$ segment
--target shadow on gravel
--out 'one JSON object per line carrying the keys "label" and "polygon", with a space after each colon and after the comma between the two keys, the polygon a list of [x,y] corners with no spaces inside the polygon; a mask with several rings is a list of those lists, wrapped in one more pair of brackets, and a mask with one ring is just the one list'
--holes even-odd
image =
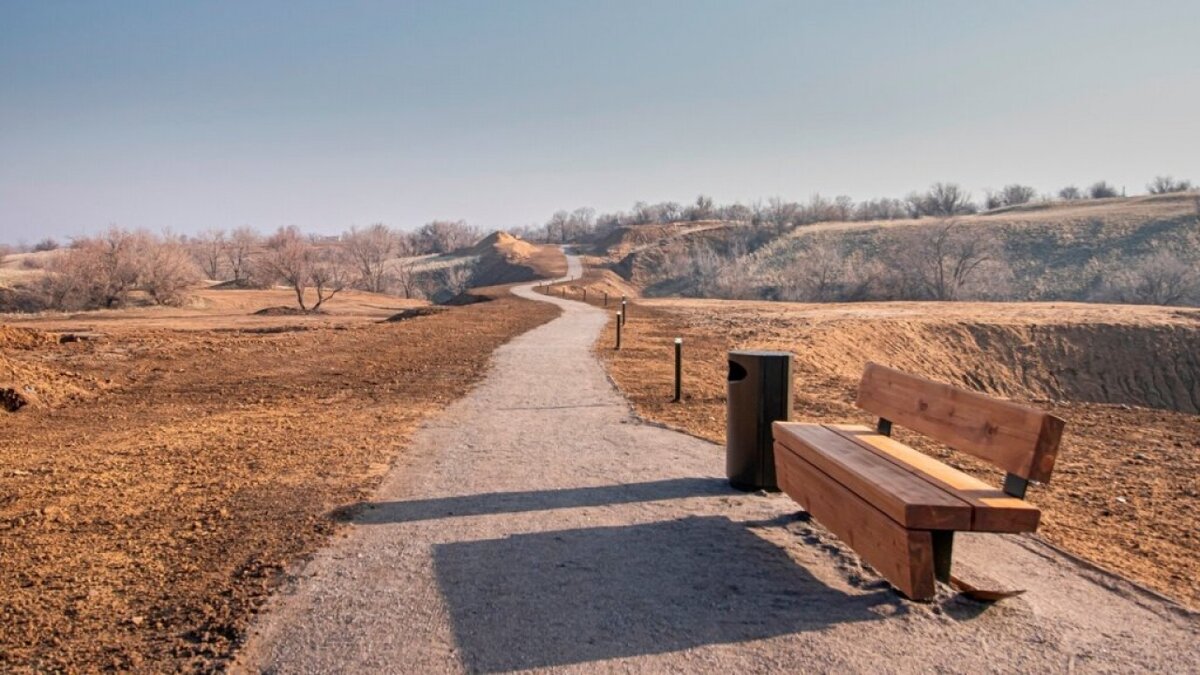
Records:
{"label": "shadow on gravel", "polygon": [[338,511],[333,516],[360,524],[400,523],[445,518],[622,504],[704,496],[744,494],[731,488],[726,481],[715,478],[682,478],[638,483],[553,490],[489,493],[423,500],[384,502],[365,502]]}
{"label": "shadow on gravel", "polygon": [[436,545],[434,551],[435,573],[450,614],[467,671],[493,672],[568,665],[615,658],[672,652],[702,645],[734,643],[825,628],[838,623],[876,620],[905,611],[891,590],[853,596],[831,588],[812,576],[777,547],[725,517],[694,517],[658,523],[515,535],[499,539]]}

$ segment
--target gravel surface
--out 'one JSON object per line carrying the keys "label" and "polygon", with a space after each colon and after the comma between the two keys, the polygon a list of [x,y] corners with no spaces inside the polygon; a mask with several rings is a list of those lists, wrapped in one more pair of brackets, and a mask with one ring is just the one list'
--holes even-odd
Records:
{"label": "gravel surface", "polygon": [[491,373],[481,386],[424,426],[372,501],[353,509],[346,537],[313,558],[261,616],[236,667],[265,672],[490,672],[532,669],[593,672],[890,671],[1198,670],[1200,619],[1179,607],[1066,557],[1028,537],[962,536],[956,542],[956,574],[1029,592],[988,607],[945,592],[932,604],[905,601],[822,528],[798,516],[796,505],[784,496],[735,492],[723,482],[723,449],[708,442],[637,421],[589,351],[607,317],[594,307],[539,295],[524,286],[516,294],[562,305],[564,315],[496,350]]}

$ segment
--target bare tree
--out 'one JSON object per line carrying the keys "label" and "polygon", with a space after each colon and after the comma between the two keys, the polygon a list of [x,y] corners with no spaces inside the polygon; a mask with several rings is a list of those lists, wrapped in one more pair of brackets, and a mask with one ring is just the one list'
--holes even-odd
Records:
{"label": "bare tree", "polygon": [[1173,252],[1159,249],[1134,261],[1125,269],[1114,275],[1107,283],[1107,290],[1102,299],[1134,304],[1181,305],[1200,301],[1200,273],[1194,265],[1186,263]]}
{"label": "bare tree", "polygon": [[1178,192],[1185,192],[1192,189],[1192,185],[1190,181],[1184,180],[1176,180],[1169,176],[1158,176],[1146,187],[1151,194],[1164,194]]}
{"label": "bare tree", "polygon": [[907,276],[900,279],[900,289],[906,298],[927,297],[935,300],[950,301],[959,299],[963,291],[982,270],[993,264],[998,268],[992,272],[999,273],[1003,263],[995,237],[976,228],[968,230],[953,220],[931,227],[912,228],[898,237],[893,255],[892,266],[896,273]]}
{"label": "bare tree", "polygon": [[932,185],[927,192],[920,196],[920,215],[927,215],[945,217],[972,213],[976,210],[969,193],[954,183],[939,182]]}
{"label": "bare tree", "polygon": [[53,238],[47,237],[34,244],[32,248],[32,252],[39,252],[50,251],[58,249],[60,246],[59,242]]}
{"label": "bare tree", "polygon": [[234,283],[240,283],[247,281],[250,277],[252,256],[261,243],[261,238],[257,232],[246,226],[235,228],[225,243],[224,253],[229,265]]}
{"label": "bare tree", "polygon": [[297,302],[301,310],[309,311],[303,294],[309,282],[314,264],[315,250],[311,242],[303,236],[296,226],[280,227],[265,243],[265,249],[261,262],[265,271],[291,288],[296,296]]}
{"label": "bare tree", "polygon": [[198,281],[199,273],[182,240],[175,237],[167,236],[160,240],[150,236],[143,234],[139,237],[140,249],[138,255],[139,274],[138,287],[149,295],[157,305],[178,305],[184,301],[184,291]]}
{"label": "bare tree", "polygon": [[1060,199],[1069,201],[1078,200],[1083,198],[1083,192],[1078,187],[1071,185],[1063,188],[1058,192],[1058,196]]}
{"label": "bare tree", "polygon": [[1003,208],[1027,203],[1036,198],[1037,192],[1033,187],[1017,184],[1010,184],[998,192],[987,191],[985,199],[985,205],[987,209]]}
{"label": "bare tree", "polygon": [[349,286],[352,276],[344,248],[334,246],[316,249],[310,273],[310,281],[318,298],[309,311],[318,312],[324,303]]}
{"label": "bare tree", "polygon": [[421,288],[420,280],[420,276],[416,268],[417,264],[417,260],[406,260],[399,263],[394,269],[393,274],[397,288],[401,291],[406,299],[412,299],[418,296]]}
{"label": "bare tree", "polygon": [[1099,181],[1088,187],[1088,196],[1092,199],[1112,198],[1120,196],[1119,192],[1105,181]]}
{"label": "bare tree", "polygon": [[797,301],[822,302],[838,299],[845,272],[845,261],[841,250],[834,242],[822,239],[811,243],[784,272],[782,298],[786,300]]}
{"label": "bare tree", "polygon": [[357,269],[358,276],[357,285],[364,290],[376,293],[385,293],[390,282],[388,262],[397,255],[400,247],[399,238],[396,233],[380,222],[361,230],[353,227],[342,236],[347,252]]}
{"label": "bare tree", "polygon": [[594,230],[596,214],[595,209],[588,207],[581,207],[572,211],[569,220],[570,237],[577,240],[587,236]]}
{"label": "bare tree", "polygon": [[224,230],[214,228],[203,232],[195,238],[194,243],[195,256],[205,274],[212,280],[218,280],[227,249],[226,235]]}
{"label": "bare tree", "polygon": [[50,263],[44,283],[44,291],[50,305],[62,309],[114,308],[126,304],[134,290],[144,291],[156,304],[175,304],[183,300],[183,291],[197,280],[198,273],[193,260],[180,240],[173,237],[160,238],[145,232],[132,232],[113,226],[100,236],[75,240],[69,249]]}
{"label": "bare tree", "polygon": [[429,222],[417,231],[418,249],[424,253],[430,253],[445,254],[474,244],[479,238],[479,232],[464,221],[439,221]]}
{"label": "bare tree", "polygon": [[444,268],[437,273],[437,282],[440,287],[454,296],[463,294],[471,287],[474,271],[471,265],[453,265]]}
{"label": "bare tree", "polygon": [[713,218],[715,214],[714,204],[712,198],[704,195],[699,195],[696,200],[693,206],[689,207],[685,213],[685,217],[689,220],[694,221],[707,220]]}
{"label": "bare tree", "polygon": [[559,210],[554,213],[546,224],[547,234],[547,241],[553,241],[556,239],[561,243],[567,242],[567,231],[570,221],[570,214],[564,210]]}

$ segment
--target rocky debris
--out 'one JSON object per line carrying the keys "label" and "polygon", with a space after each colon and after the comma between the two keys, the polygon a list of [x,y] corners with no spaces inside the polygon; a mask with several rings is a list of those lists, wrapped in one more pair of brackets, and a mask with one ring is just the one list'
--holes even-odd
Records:
{"label": "rocky debris", "polygon": [[15,412],[28,404],[28,400],[14,389],[8,388],[0,388],[0,407],[9,412]]}

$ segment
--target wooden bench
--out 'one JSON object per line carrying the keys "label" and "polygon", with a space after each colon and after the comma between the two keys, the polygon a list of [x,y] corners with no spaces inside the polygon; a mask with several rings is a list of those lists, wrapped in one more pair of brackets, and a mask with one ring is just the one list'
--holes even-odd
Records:
{"label": "wooden bench", "polygon": [[[954,531],[1027,533],[1037,529],[1040,511],[1023,499],[1029,481],[1048,482],[1065,422],[1046,412],[921,378],[875,364],[867,365],[858,389],[857,406],[880,417],[875,430],[859,425],[831,425],[778,422],[773,423],[775,467],[779,486],[818,521],[844,541],[908,597],[922,601],[935,595],[935,580],[949,582]],[[893,422],[989,462],[1008,472],[1002,488],[994,487],[890,438]]]}

